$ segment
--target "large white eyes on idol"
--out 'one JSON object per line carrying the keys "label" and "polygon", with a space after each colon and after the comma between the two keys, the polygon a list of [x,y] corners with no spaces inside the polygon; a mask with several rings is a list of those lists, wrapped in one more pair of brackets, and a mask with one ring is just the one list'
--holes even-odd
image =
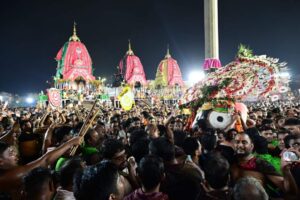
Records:
{"label": "large white eyes on idol", "polygon": [[222,130],[224,129],[231,123],[232,119],[231,115],[228,113],[222,113],[214,111],[212,111],[208,116],[208,122],[212,128],[216,129],[220,129]]}

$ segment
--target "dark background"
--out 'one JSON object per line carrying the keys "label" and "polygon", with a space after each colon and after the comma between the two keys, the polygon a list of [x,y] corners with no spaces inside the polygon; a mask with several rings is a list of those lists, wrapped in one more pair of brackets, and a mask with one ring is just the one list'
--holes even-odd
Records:
{"label": "dark background", "polygon": [[[104,1],[98,0],[25,0],[15,1],[1,1],[0,12],[0,38],[1,42],[0,59],[1,74],[0,79],[0,91],[24,94],[28,92],[37,92],[48,87],[46,81],[55,75],[56,65],[54,58],[59,50],[72,34],[73,21],[77,22],[77,32],[80,39],[87,47],[92,58],[96,76],[106,76],[109,80],[115,71],[117,65],[127,50],[127,39],[131,39],[133,49],[136,55],[140,57],[148,79],[154,79],[157,66],[166,53],[166,45],[170,44],[171,55],[177,60],[181,68],[184,79],[187,79],[189,72],[193,70],[201,69],[204,57],[204,22],[203,0],[108,0]],[[219,0],[220,59],[224,65],[234,59],[238,45],[242,43],[248,45],[253,49],[255,54],[266,54],[273,57],[278,57],[282,61],[288,62],[293,81],[292,85],[295,89],[300,86],[298,82],[300,71],[298,67],[300,63],[299,57],[300,35],[300,0]]]}

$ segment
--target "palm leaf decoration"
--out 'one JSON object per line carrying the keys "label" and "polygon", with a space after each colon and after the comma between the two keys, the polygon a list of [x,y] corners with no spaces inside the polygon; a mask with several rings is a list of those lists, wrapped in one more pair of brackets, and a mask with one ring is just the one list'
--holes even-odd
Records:
{"label": "palm leaf decoration", "polygon": [[238,48],[237,58],[238,57],[246,57],[250,58],[253,57],[253,51],[249,48],[250,47],[242,44],[240,44]]}

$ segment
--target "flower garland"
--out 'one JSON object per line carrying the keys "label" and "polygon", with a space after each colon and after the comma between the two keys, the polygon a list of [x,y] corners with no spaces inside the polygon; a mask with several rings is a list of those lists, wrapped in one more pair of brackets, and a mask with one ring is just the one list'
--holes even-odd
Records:
{"label": "flower garland", "polygon": [[262,56],[254,56],[251,50],[245,46],[241,45],[238,52],[237,57],[235,60],[224,67],[217,69],[207,75],[206,79],[196,84],[191,88],[187,90],[182,99],[183,105],[180,107],[199,107],[206,102],[217,101],[228,101],[243,100],[249,97],[255,97],[258,99],[267,95],[277,86],[281,79],[275,77],[276,75],[287,63],[278,63],[278,59]]}

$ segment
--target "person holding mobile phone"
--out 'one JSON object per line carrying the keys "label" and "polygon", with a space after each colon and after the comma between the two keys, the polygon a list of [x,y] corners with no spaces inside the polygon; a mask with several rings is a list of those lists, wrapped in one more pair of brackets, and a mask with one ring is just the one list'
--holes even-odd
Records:
{"label": "person holding mobile phone", "polygon": [[231,166],[231,174],[233,182],[235,182],[244,177],[251,176],[257,179],[261,182],[263,187],[267,189],[266,185],[268,181],[273,184],[275,189],[282,192],[284,195],[279,192],[273,193],[273,190],[269,191],[269,195],[273,195],[273,197],[293,197],[297,196],[298,190],[295,181],[294,177],[291,172],[290,164],[285,161],[281,158],[281,165],[282,175],[278,173],[274,167],[266,161],[257,157],[253,153],[254,149],[254,145],[253,140],[247,133],[241,133],[235,136],[235,149],[236,153],[235,158],[236,158],[235,162]]}
{"label": "person holding mobile phone", "polygon": [[282,159],[283,161],[288,163],[291,165],[291,169],[290,169],[293,176],[298,187],[299,189],[300,185],[300,136],[296,135],[290,135],[286,137],[285,141],[286,145],[286,149],[282,154]]}

